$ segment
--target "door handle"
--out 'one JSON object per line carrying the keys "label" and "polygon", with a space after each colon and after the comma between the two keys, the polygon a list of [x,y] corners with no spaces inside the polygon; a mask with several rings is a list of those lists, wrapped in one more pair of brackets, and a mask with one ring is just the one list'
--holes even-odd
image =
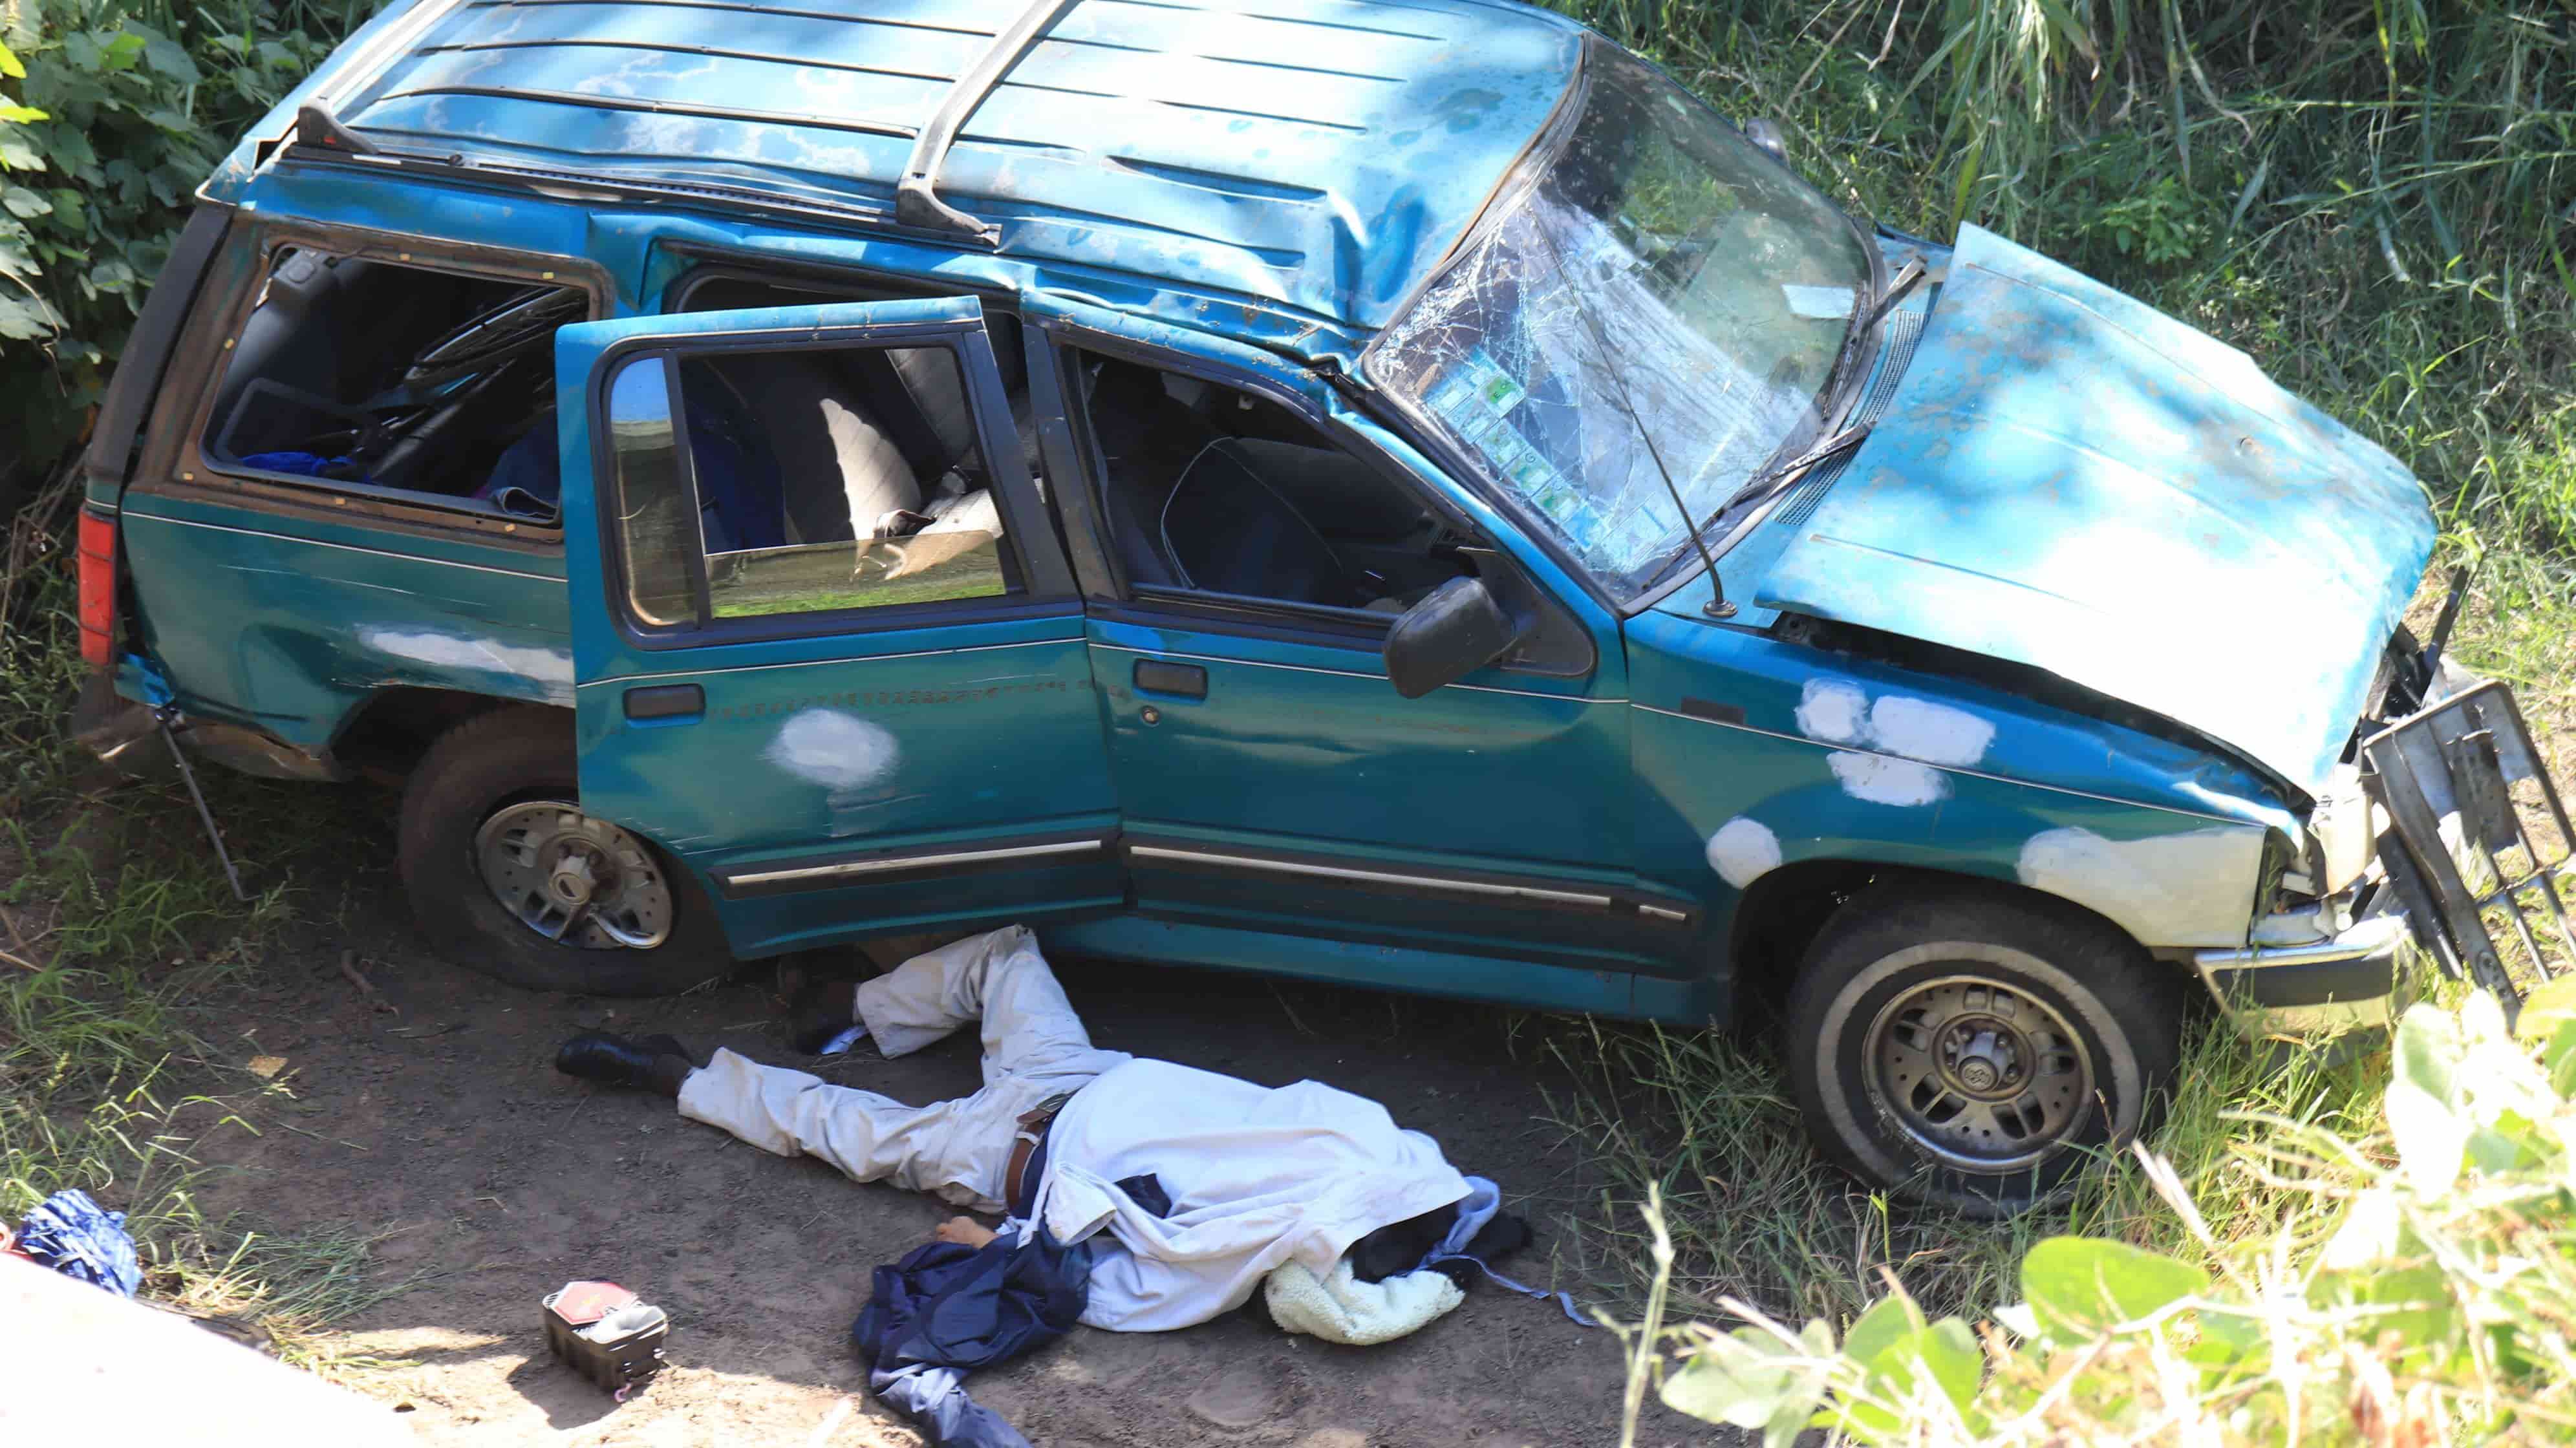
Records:
{"label": "door handle", "polygon": [[1150,659],[1137,659],[1132,674],[1134,687],[1141,692],[1193,699],[1205,699],[1207,692],[1207,672],[1203,667]]}
{"label": "door handle", "polygon": [[630,688],[623,694],[625,717],[632,721],[659,721],[682,722],[702,717],[704,712],[704,690],[699,684],[684,684]]}

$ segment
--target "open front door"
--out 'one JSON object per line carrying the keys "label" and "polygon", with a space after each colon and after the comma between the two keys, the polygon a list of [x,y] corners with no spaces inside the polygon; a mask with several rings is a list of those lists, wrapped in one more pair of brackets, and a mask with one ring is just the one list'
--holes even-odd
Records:
{"label": "open front door", "polygon": [[706,885],[737,954],[757,955],[873,934],[1043,918],[1123,902],[1115,808],[1078,599],[1013,425],[1011,399],[972,298],[648,316],[567,326],[558,333],[559,414],[583,809],[657,841]]}

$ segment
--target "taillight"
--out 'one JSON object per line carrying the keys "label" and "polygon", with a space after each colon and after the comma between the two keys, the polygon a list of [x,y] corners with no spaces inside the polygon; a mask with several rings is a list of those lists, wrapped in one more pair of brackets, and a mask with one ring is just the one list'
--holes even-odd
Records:
{"label": "taillight", "polygon": [[95,668],[106,668],[113,662],[114,630],[116,607],[115,548],[116,520],[83,509],[78,516],[78,613],[83,660]]}

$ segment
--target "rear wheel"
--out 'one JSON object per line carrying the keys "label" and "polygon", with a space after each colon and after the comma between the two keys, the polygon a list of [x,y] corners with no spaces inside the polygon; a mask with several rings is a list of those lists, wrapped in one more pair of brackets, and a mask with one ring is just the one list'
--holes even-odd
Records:
{"label": "rear wheel", "polygon": [[1934,886],[1908,882],[1865,890],[1830,919],[1811,948],[1790,1002],[1792,1085],[1819,1150],[1864,1180],[1909,1198],[1978,1216],[2009,1216],[2060,1196],[2075,1173],[2145,1130],[2178,1062],[2185,996],[2179,981],[2116,930],[2070,907],[1970,883]]}
{"label": "rear wheel", "polygon": [[441,735],[414,770],[405,793],[400,828],[400,867],[414,913],[435,947],[453,962],[527,988],[610,995],[646,995],[677,991],[723,973],[730,960],[710,903],[689,876],[639,836],[580,811],[570,722],[555,710],[509,709],[476,717]]}

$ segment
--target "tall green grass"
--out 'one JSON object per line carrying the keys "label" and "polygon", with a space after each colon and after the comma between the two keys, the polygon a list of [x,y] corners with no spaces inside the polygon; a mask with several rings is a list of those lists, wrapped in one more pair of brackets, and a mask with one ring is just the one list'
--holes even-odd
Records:
{"label": "tall green grass", "polygon": [[[376,1234],[343,1225],[276,1233],[246,1221],[209,1218],[200,1197],[212,1171],[197,1144],[215,1131],[255,1131],[275,1088],[203,1038],[207,1006],[266,963],[291,906],[281,871],[258,877],[266,887],[244,905],[204,850],[190,806],[174,784],[114,784],[62,736],[60,722],[78,676],[67,493],[57,488],[10,520],[9,547],[0,574],[0,1221],[13,1222],[54,1191],[78,1187],[127,1217],[146,1268],[145,1294],[299,1364],[337,1375],[381,1365],[338,1349],[325,1332],[331,1323],[417,1281],[381,1278],[369,1265]],[[219,808],[249,836],[313,827],[317,819],[278,791],[213,780]]]}

